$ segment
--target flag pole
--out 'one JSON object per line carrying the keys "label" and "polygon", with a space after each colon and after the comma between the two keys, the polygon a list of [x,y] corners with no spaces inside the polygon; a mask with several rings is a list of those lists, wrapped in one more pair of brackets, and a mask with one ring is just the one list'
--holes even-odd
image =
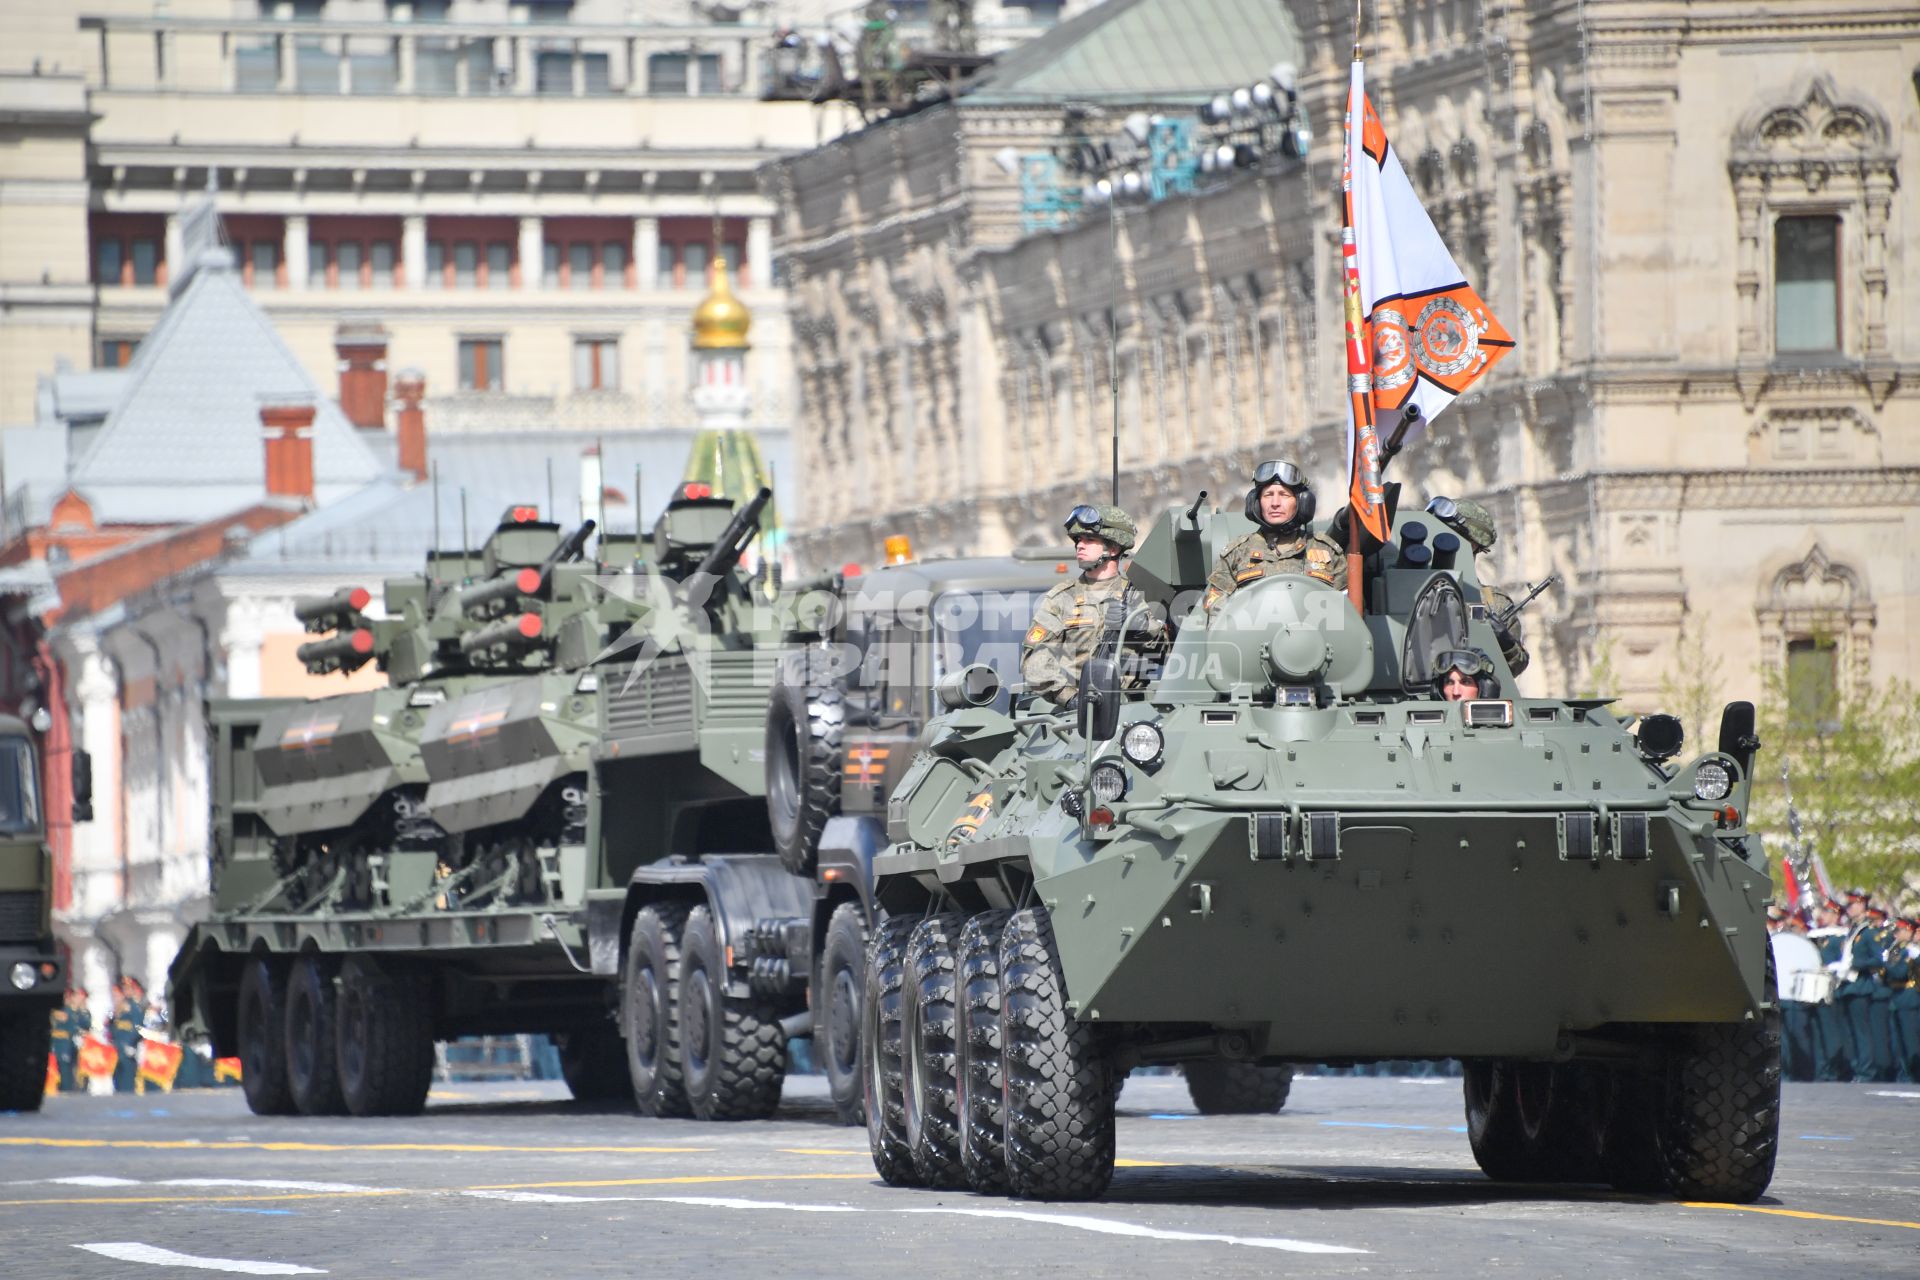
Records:
{"label": "flag pole", "polygon": [[[1365,614],[1365,601],[1359,512],[1355,500],[1355,492],[1364,492],[1366,478],[1358,473],[1368,451],[1367,438],[1371,430],[1372,394],[1368,346],[1363,319],[1352,190],[1356,132],[1361,126],[1365,100],[1355,101],[1353,82],[1350,77],[1343,143],[1342,202],[1342,246],[1347,365],[1353,437],[1350,450],[1347,537],[1347,593],[1356,611]],[[1360,27],[1364,0],[1356,0],[1354,59],[1356,68],[1361,62]]]}

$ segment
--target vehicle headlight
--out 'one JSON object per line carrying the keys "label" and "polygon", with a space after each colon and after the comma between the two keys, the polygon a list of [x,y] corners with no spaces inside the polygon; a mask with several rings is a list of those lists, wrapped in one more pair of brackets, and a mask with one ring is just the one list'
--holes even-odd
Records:
{"label": "vehicle headlight", "polygon": [[29,991],[37,984],[38,976],[35,968],[31,963],[21,962],[13,965],[10,970],[9,977],[13,986],[20,991]]}
{"label": "vehicle headlight", "polygon": [[1730,793],[1733,781],[1731,772],[1725,764],[1719,761],[1709,760],[1698,765],[1694,772],[1694,793],[1698,799],[1706,801],[1720,801]]}
{"label": "vehicle headlight", "polygon": [[1160,760],[1164,747],[1164,737],[1157,725],[1150,722],[1143,721],[1132,724],[1123,734],[1122,749],[1127,759],[1142,767],[1149,766]]}
{"label": "vehicle headlight", "polygon": [[1101,804],[1112,804],[1124,796],[1127,789],[1127,781],[1124,769],[1117,762],[1107,761],[1095,766],[1091,773],[1090,789],[1095,799]]}

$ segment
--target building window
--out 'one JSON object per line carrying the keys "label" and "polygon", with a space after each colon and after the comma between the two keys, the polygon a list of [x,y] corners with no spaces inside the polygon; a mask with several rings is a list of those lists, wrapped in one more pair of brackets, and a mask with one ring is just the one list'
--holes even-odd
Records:
{"label": "building window", "polygon": [[447,263],[446,243],[439,241],[431,241],[427,247],[426,278],[426,287],[436,289],[445,287],[445,274]]}
{"label": "building window", "polygon": [[130,338],[103,338],[99,340],[98,368],[120,368],[130,364],[138,345],[138,340]]}
{"label": "building window", "polygon": [[497,338],[462,338],[459,343],[459,367],[460,389],[472,391],[497,391],[503,387],[504,369],[501,340]]}
{"label": "building window", "polygon": [[134,239],[131,243],[132,283],[136,285],[156,285],[159,281],[160,246],[158,241],[150,239]]}
{"label": "building window", "polygon": [[119,285],[122,281],[123,267],[125,263],[124,243],[118,239],[103,239],[96,244],[95,277],[97,283],[107,285]]}
{"label": "building window", "polygon": [[575,228],[573,234],[581,237],[547,241],[545,245],[544,280],[547,288],[574,290],[625,288],[628,257],[627,246],[620,242],[583,238],[597,233],[592,230]]}
{"label": "building window", "polygon": [[574,344],[574,387],[576,391],[617,390],[619,385],[618,346],[616,339],[602,337],[577,337]]}
{"label": "building window", "polygon": [[363,254],[361,244],[353,241],[342,241],[335,246],[337,288],[346,291],[358,291],[362,286],[362,274]]}
{"label": "building window", "polygon": [[550,289],[558,288],[560,284],[561,266],[561,246],[552,242],[547,242],[544,246],[543,277],[543,286]]}
{"label": "building window", "polygon": [[512,283],[511,274],[512,247],[502,242],[487,245],[483,270],[485,274],[485,287],[492,289],[508,289]]}
{"label": "building window", "polygon": [[1780,352],[1831,352],[1840,349],[1839,288],[1840,219],[1833,216],[1795,216],[1778,218],[1775,228],[1775,280],[1776,350]]}
{"label": "building window", "polygon": [[329,287],[329,253],[330,247],[327,243],[315,241],[309,243],[308,288],[321,291]]}
{"label": "building window", "polygon": [[454,246],[455,277],[454,282],[456,288],[467,289],[476,288],[478,281],[478,247],[470,242],[461,242]]}
{"label": "building window", "polygon": [[370,266],[372,281],[375,285],[387,284],[395,281],[395,245],[390,241],[374,241],[370,247]]}
{"label": "building window", "polygon": [[626,281],[627,259],[628,250],[625,244],[618,242],[609,242],[601,245],[601,260],[605,287],[623,286]]}
{"label": "building window", "polygon": [[658,96],[684,96],[688,93],[687,80],[689,57],[683,53],[655,53],[648,57],[648,93]]}
{"label": "building window", "polygon": [[1837,714],[1839,681],[1838,649],[1832,638],[1803,638],[1790,639],[1786,646],[1786,679],[1789,713],[1796,727],[1814,729],[1835,719]]}
{"label": "building window", "polygon": [[248,277],[246,282],[250,287],[263,290],[276,288],[278,284],[278,272],[281,246],[270,240],[256,240],[249,243],[247,258]]}

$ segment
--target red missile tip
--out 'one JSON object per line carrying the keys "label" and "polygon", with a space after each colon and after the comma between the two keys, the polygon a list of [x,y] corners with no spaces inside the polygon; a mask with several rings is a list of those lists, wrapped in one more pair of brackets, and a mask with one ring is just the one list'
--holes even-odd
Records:
{"label": "red missile tip", "polygon": [[711,485],[699,482],[688,482],[683,487],[683,496],[688,499],[704,499],[709,498],[714,494]]}
{"label": "red missile tip", "polygon": [[514,506],[511,510],[511,518],[514,523],[529,523],[538,521],[538,508],[531,506]]}
{"label": "red missile tip", "polygon": [[522,594],[532,594],[538,591],[540,587],[541,577],[539,570],[532,567],[521,568],[516,577],[516,588]]}
{"label": "red missile tip", "polygon": [[863,568],[860,564],[853,562],[846,562],[841,568],[841,572],[844,577],[852,578],[861,576],[863,572]]}
{"label": "red missile tip", "polygon": [[355,612],[365,609],[371,600],[371,594],[369,590],[363,587],[357,587],[352,590],[349,597],[349,603]]}
{"label": "red missile tip", "polygon": [[542,630],[542,623],[539,614],[526,613],[521,615],[518,621],[518,630],[525,638],[532,639],[539,637]]}
{"label": "red missile tip", "polygon": [[374,637],[370,630],[363,628],[358,628],[352,632],[350,642],[351,647],[357,654],[368,654],[372,652],[374,647]]}

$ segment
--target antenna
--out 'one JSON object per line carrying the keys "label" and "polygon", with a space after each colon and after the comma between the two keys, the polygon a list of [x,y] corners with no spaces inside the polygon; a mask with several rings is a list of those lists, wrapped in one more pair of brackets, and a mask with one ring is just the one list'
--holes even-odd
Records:
{"label": "antenna", "polygon": [[633,495],[632,504],[634,513],[636,545],[642,534],[642,498],[641,493],[642,471],[641,463],[637,460],[634,467]]}
{"label": "antenna", "polygon": [[552,458],[550,454],[545,459],[547,498],[546,511],[548,520],[557,522],[557,514],[554,502],[552,462]]}
{"label": "antenna", "polygon": [[1117,210],[1119,189],[1116,183],[1108,198],[1110,240],[1108,342],[1111,419],[1111,503],[1117,507],[1120,502],[1120,424],[1117,356],[1118,296]]}

